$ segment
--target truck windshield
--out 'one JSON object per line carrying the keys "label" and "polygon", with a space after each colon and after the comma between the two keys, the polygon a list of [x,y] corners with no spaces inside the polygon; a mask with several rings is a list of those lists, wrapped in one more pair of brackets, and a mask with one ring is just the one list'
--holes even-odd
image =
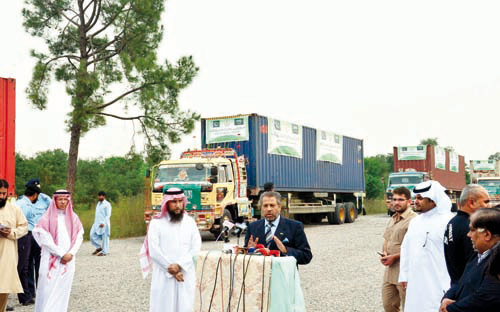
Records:
{"label": "truck windshield", "polygon": [[500,194],[500,180],[480,180],[479,179],[478,184],[484,187],[490,195],[493,195]]}
{"label": "truck windshield", "polygon": [[163,165],[158,168],[155,179],[155,184],[160,183],[166,183],[191,182],[207,182],[209,177],[210,171],[210,166],[207,164],[176,164],[174,165]]}
{"label": "truck windshield", "polygon": [[390,185],[413,184],[417,184],[422,182],[423,181],[422,176],[413,175],[409,175],[407,176],[398,176],[390,177],[389,184]]}

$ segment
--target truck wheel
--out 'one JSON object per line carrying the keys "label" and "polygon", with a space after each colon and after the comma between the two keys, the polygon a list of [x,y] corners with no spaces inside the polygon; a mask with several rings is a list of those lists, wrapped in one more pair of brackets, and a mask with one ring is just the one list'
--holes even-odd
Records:
{"label": "truck wheel", "polygon": [[344,204],[345,210],[345,223],[352,223],[355,221],[356,215],[356,210],[355,206],[352,202],[348,202]]}
{"label": "truck wheel", "polygon": [[344,204],[340,203],[341,204],[336,204],[335,211],[336,212],[329,212],[328,215],[327,214],[329,224],[343,224],[345,220],[345,209]]}

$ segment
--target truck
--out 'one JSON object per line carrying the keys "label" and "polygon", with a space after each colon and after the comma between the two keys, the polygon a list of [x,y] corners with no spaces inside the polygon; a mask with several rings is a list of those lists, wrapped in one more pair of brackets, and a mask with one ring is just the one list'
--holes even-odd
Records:
{"label": "truck", "polygon": [[201,231],[210,231],[216,235],[221,231],[224,220],[240,222],[254,220],[260,217],[258,201],[266,182],[274,182],[274,190],[282,195],[282,214],[306,222],[320,222],[326,217],[330,224],[353,223],[364,207],[365,187],[363,153],[363,141],[343,135],[254,114],[240,115],[205,118],[201,118],[201,149],[184,151],[179,159],[163,161],[151,169],[151,209],[146,210],[146,221],[158,210],[164,190],[171,187],[179,187],[185,190],[189,201],[187,210],[196,221]]}
{"label": "truck", "polygon": [[471,181],[480,185],[484,187],[487,191],[490,197],[490,204],[494,207],[500,204],[500,160],[470,160],[470,167]]}
{"label": "truck", "polygon": [[389,176],[385,196],[389,215],[390,213],[390,203],[392,199],[392,191],[398,187],[406,187],[412,190],[415,185],[427,180],[435,180],[445,187],[446,191],[452,202],[452,210],[456,212],[457,206],[457,202],[460,196],[462,189],[466,186],[465,173],[465,162],[464,157],[452,151],[438,146],[428,145],[419,145],[417,146],[405,146],[393,147],[393,172]]}
{"label": "truck", "polygon": [[9,183],[8,195],[10,199],[15,197],[15,98],[15,91],[16,83],[15,79],[9,78],[0,78],[0,179],[6,179]]}

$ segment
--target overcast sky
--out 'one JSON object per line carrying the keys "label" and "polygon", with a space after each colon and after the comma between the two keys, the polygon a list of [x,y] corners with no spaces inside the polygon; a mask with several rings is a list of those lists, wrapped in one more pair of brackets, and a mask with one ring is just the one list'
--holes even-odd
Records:
{"label": "overcast sky", "polygon": [[[392,145],[417,145],[422,138],[437,137],[441,146],[451,146],[467,159],[483,159],[500,150],[499,132],[500,94],[500,1],[363,1],[311,0],[303,1],[169,0],[163,22],[166,30],[158,57],[175,62],[181,55],[192,55],[200,71],[190,87],[184,90],[180,97],[180,107],[197,111],[204,117],[231,115],[239,113],[255,113],[332,131],[364,140],[365,155],[392,153]],[[64,121],[70,105],[62,84],[52,84],[48,110],[43,112],[33,109],[27,101],[24,91],[30,79],[34,62],[28,51],[40,44],[23,31],[21,11],[24,1],[0,0],[0,25],[3,46],[0,50],[0,77],[12,77],[17,79],[17,151],[27,155],[53,148],[69,149],[69,134],[64,131]],[[109,120],[107,126],[93,130],[81,139],[80,158],[126,154],[133,140],[142,147],[142,140],[134,136],[131,123]],[[185,148],[200,145],[199,124],[194,132],[173,148],[174,157]]]}

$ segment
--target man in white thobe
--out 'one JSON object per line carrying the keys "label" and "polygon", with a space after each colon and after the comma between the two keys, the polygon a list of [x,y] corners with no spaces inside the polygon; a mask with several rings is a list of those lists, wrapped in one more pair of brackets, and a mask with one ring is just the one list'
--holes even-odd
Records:
{"label": "man in white thobe", "polygon": [[185,213],[187,200],[182,190],[175,188],[171,188],[165,192],[161,208],[161,214],[150,221],[148,232],[141,253],[141,265],[145,277],[152,265],[153,270],[151,283],[150,304],[150,312],[192,312],[194,303],[195,283],[195,268],[193,257],[197,255],[201,247],[201,237],[195,221]]}
{"label": "man in white thobe", "polygon": [[47,211],[34,228],[33,233],[34,238],[41,247],[41,260],[35,306],[35,312],[63,312],[68,310],[69,301],[72,283],[75,271],[75,256],[81,245],[84,231],[78,216],[74,213],[68,191],[61,190],[54,193],[53,199]]}
{"label": "man in white thobe", "polygon": [[90,232],[90,240],[92,244],[96,249],[93,253],[93,255],[102,256],[106,256],[109,251],[110,225],[111,210],[112,210],[111,204],[106,200],[106,194],[103,190],[98,193],[98,202],[96,207],[95,220]]}
{"label": "man in white thobe", "polygon": [[411,221],[401,247],[400,271],[399,280],[402,287],[406,289],[405,312],[435,312],[439,310],[441,298],[450,286],[450,278],[448,274],[444,253],[443,236],[448,222],[453,216],[451,212],[451,201],[438,181],[427,181],[416,185],[414,190],[416,211],[421,213]]}

